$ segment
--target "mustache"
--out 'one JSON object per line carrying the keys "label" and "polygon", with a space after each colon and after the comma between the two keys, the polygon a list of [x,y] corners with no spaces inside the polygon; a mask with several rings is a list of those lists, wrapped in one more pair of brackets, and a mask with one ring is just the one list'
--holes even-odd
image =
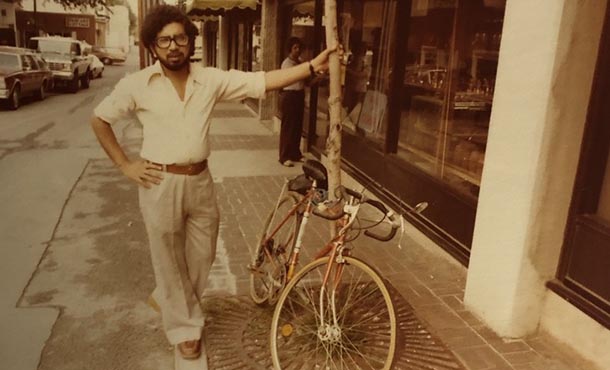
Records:
{"label": "mustache", "polygon": [[184,55],[184,53],[180,52],[171,52],[167,54],[167,57],[180,57]]}

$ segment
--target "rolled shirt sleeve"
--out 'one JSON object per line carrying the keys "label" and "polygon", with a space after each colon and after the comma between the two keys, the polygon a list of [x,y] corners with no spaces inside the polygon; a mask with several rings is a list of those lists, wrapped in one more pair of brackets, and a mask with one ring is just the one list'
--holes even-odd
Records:
{"label": "rolled shirt sleeve", "polygon": [[118,82],[111,94],[108,95],[94,110],[94,115],[106,122],[112,125],[118,121],[132,117],[135,109],[135,102],[131,87],[134,84],[130,82],[130,77],[125,77]]}
{"label": "rolled shirt sleeve", "polygon": [[266,90],[265,73],[264,71],[256,72],[247,72],[235,70],[231,70],[229,71],[222,71],[216,75],[220,79],[218,82],[218,101],[233,101],[248,98],[264,98]]}

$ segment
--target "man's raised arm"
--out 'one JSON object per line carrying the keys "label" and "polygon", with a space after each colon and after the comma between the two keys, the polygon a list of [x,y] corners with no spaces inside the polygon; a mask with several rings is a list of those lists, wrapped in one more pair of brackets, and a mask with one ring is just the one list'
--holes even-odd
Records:
{"label": "man's raised arm", "polygon": [[289,85],[306,78],[313,74],[324,72],[328,69],[328,59],[330,54],[336,50],[336,47],[332,48],[328,48],[320,53],[313,59],[290,68],[273,70],[265,73],[265,85],[266,91],[276,90]]}

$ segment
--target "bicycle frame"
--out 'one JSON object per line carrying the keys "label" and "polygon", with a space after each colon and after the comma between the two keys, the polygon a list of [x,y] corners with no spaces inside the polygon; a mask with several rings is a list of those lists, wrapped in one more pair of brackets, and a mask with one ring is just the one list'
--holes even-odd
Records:
{"label": "bicycle frame", "polygon": [[[299,225],[295,245],[291,252],[289,258],[287,275],[286,276],[287,281],[290,281],[294,275],[302,244],[303,235],[312,211],[314,195],[317,189],[317,182],[314,180],[310,188],[304,197],[295,204],[275,228],[263,241],[263,245],[268,245],[278,232],[292,216],[296,214],[298,209],[304,204],[306,203],[303,219]],[[264,252],[271,263],[276,267],[275,262],[270,250],[268,248],[264,248]],[[283,189],[278,199],[281,199],[284,193]],[[270,224],[273,224],[273,218]]]}
{"label": "bicycle frame", "polygon": [[[345,214],[338,222],[342,224],[341,228],[337,234],[319,253],[327,252],[317,256],[321,257],[330,253],[329,259],[323,279],[320,291],[319,303],[320,307],[320,319],[324,321],[324,298],[328,283],[332,270],[333,266],[336,266],[334,278],[334,285],[332,286],[331,297],[332,316],[335,327],[338,325],[335,303],[335,295],[342,277],[343,267],[344,246],[346,234],[356,218],[359,210],[359,204],[355,205],[345,204]],[[329,326],[325,323],[321,323],[326,327]]]}
{"label": "bicycle frame", "polygon": [[[279,295],[273,316],[270,340],[273,366],[278,369],[294,366],[293,354],[297,353],[304,362],[314,364],[319,368],[334,369],[368,368],[379,370],[389,370],[393,366],[397,340],[397,318],[391,294],[378,271],[365,260],[353,257],[353,245],[349,243],[362,234],[382,242],[390,241],[401,227],[396,215],[378,200],[368,198],[362,193],[340,186],[335,190],[341,194],[336,203],[325,202],[323,207],[318,207],[315,201],[310,213],[328,220],[337,220],[334,227],[336,233],[324,243],[313,261],[294,274],[289,283]],[[361,208],[366,203],[384,215],[377,220],[368,218],[370,213]],[[286,238],[292,238],[297,233],[292,225]],[[282,277],[282,282],[286,281],[286,270],[283,264]],[[373,229],[382,222],[386,222],[386,227]],[[423,209],[419,205],[414,208],[415,213]],[[388,232],[379,233],[380,229]]]}

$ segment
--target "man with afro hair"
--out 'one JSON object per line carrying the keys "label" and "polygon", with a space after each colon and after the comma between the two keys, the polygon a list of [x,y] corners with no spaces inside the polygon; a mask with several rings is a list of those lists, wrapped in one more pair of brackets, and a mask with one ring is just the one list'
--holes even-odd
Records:
{"label": "man with afro hair", "polygon": [[[284,87],[328,69],[328,58],[333,49],[327,49],[310,61],[297,64],[291,68],[266,72],[225,71],[190,63],[197,29],[184,13],[174,6],[159,5],[146,16],[141,29],[141,42],[157,61],[153,65],[125,77],[119,81],[112,92],[95,108],[91,123],[93,130],[105,152],[125,176],[138,184],[140,208],[148,235],[156,285],[152,296],[160,308],[165,333],[171,344],[176,345],[183,358],[194,359],[200,357],[202,331],[204,320],[200,302],[215,255],[219,218],[213,181],[206,161],[210,154],[209,133],[211,112],[218,101],[238,101],[248,97],[261,98],[268,91]],[[139,158],[128,158],[115,136],[112,125],[128,117],[136,117],[143,126],[143,141]]]}

